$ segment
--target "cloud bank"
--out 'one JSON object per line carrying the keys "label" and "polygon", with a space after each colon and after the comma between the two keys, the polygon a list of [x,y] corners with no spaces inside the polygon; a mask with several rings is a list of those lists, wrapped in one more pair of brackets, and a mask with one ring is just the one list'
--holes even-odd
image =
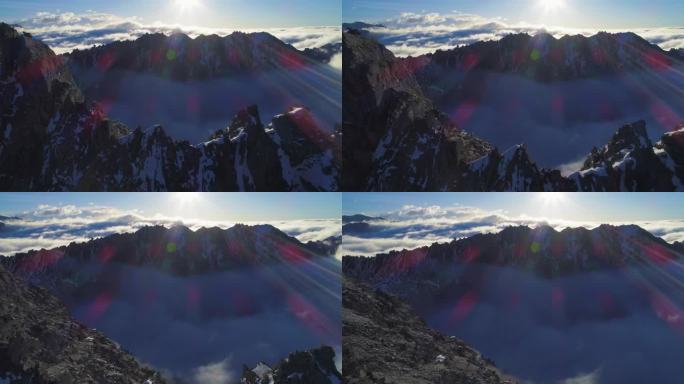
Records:
{"label": "cloud bank", "polygon": [[[19,217],[2,221],[0,225],[0,255],[8,255],[33,249],[52,248],[68,244],[72,242],[82,242],[94,238],[107,236],[116,233],[133,232],[145,226],[160,225],[166,226],[183,225],[195,230],[201,227],[216,227],[227,228],[233,226],[236,222],[193,219],[156,215],[146,215],[139,211],[126,211],[110,207],[89,205],[80,207],[72,205],[53,206],[41,205],[34,209],[13,216]],[[297,238],[302,242],[322,240],[328,237],[340,235],[340,219],[335,219],[268,221],[260,222],[248,222],[244,224],[271,224],[289,235]]]}
{"label": "cloud bank", "polygon": [[[160,22],[146,23],[138,17],[122,17],[112,14],[91,11],[80,14],[68,12],[58,13],[40,12],[31,18],[15,21],[23,31],[29,32],[49,46],[58,54],[66,53],[76,49],[86,49],[96,45],[100,45],[120,40],[133,40],[147,33],[158,33],[171,34],[177,32],[182,32],[194,37],[201,35],[217,34],[222,36],[237,31],[230,28],[213,28],[167,24]],[[316,27],[267,28],[259,30],[255,29],[241,29],[242,32],[269,32],[283,41],[300,49],[319,47],[329,43],[336,43],[341,42],[341,30],[339,26],[321,26]]]}
{"label": "cloud bank", "polygon": [[576,221],[527,216],[512,216],[503,211],[487,211],[479,208],[458,205],[446,207],[438,206],[421,206],[407,205],[398,210],[379,215],[384,219],[352,223],[343,226],[343,242],[339,253],[346,255],[372,256],[378,253],[384,253],[392,250],[413,249],[439,242],[449,242],[454,239],[468,237],[481,233],[496,233],[507,227],[525,225],[533,227],[543,224],[552,226],[559,231],[568,227],[583,227],[592,229],[602,224],[620,225],[625,224],[636,224],[669,242],[684,241],[684,220],[658,220],[627,222],[618,222]]}
{"label": "cloud bank", "polygon": [[[477,15],[457,12],[443,14],[439,13],[403,13],[398,17],[382,21],[385,28],[375,27],[368,30],[391,51],[397,56],[415,56],[433,52],[439,49],[443,50],[486,40],[498,40],[509,34],[516,33],[526,33],[533,34],[541,31],[545,31],[557,37],[569,34],[593,35],[603,29],[578,29],[536,25],[525,23],[511,23],[501,18],[488,18]],[[605,30],[609,32],[633,32],[666,50],[673,48],[684,48],[684,27],[662,28],[638,28],[627,30]]]}

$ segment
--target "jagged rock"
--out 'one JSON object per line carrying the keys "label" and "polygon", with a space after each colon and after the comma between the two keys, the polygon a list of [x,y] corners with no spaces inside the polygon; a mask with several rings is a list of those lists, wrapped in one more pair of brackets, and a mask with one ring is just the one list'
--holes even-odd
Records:
{"label": "jagged rock", "polygon": [[324,346],[317,349],[301,352],[296,352],[291,354],[272,368],[263,363],[259,363],[255,368],[244,367],[242,377],[240,382],[243,384],[336,384],[341,383],[342,376],[337,369],[334,362],[335,352],[331,347]]}
{"label": "jagged rock", "polygon": [[[132,132],[124,125],[108,119],[100,106],[87,102],[62,61],[45,45],[24,34],[20,34],[6,24],[0,24],[0,56],[3,62],[0,72],[0,137],[0,190],[25,191],[290,191],[304,190],[326,191],[339,189],[339,151],[334,136],[325,134],[304,109],[294,117],[289,114],[279,116],[267,127],[263,127],[256,105],[240,110],[227,129],[214,134],[210,141],[196,145],[171,139],[159,125],[148,130],[136,129]],[[296,138],[297,145],[281,142],[276,133],[286,131]],[[321,147],[321,142],[326,140],[328,147]],[[293,163],[287,161],[293,158],[298,160]]]}
{"label": "jagged rock", "polygon": [[393,54],[376,42],[353,31],[343,34],[343,124],[344,128],[343,147],[343,190],[377,190],[398,191],[447,189],[458,174],[456,167],[460,162],[472,161],[486,154],[492,148],[486,143],[461,132],[442,115],[423,94],[413,74],[416,69],[395,58]]}
{"label": "jagged rock", "polygon": [[67,310],[57,299],[45,290],[37,287],[25,285],[0,266],[0,381],[11,383],[61,384],[66,383],[157,384],[165,382],[159,373],[142,365],[132,356],[99,332],[87,328],[71,319]]}
{"label": "jagged rock", "polygon": [[313,60],[323,63],[329,63],[333,56],[342,52],[342,43],[330,43],[323,46],[315,48],[307,48],[302,51],[302,53]]}
{"label": "jagged rock", "polygon": [[513,384],[515,380],[502,374],[489,360],[458,339],[447,337],[427,327],[424,321],[417,316],[408,305],[396,298],[375,290],[346,277],[343,282],[343,340],[344,382],[348,384],[383,383],[434,384]]}

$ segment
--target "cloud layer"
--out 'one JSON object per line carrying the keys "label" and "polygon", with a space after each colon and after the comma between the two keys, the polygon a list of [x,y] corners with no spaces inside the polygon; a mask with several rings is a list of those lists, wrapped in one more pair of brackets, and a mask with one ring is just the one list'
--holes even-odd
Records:
{"label": "cloud layer", "polygon": [[[431,13],[404,13],[397,17],[381,22],[387,28],[370,28],[370,32],[398,56],[414,56],[432,52],[441,49],[450,49],[460,45],[465,45],[484,40],[498,40],[508,34],[515,33],[527,33],[532,34],[543,30],[557,37],[567,34],[574,34],[593,35],[602,29],[577,29],[543,26],[524,23],[510,23],[501,18],[487,18],[477,15],[454,12],[449,14]],[[684,48],[684,28],[636,28],[628,31],[634,32],[667,50],[673,48]],[[606,30],[610,32],[625,32],[628,30]]]}
{"label": "cloud layer", "polygon": [[[72,205],[55,206],[41,205],[34,209],[18,214],[16,219],[4,220],[0,227],[0,255],[8,255],[33,249],[52,248],[75,242],[82,242],[93,238],[102,237],[116,233],[133,232],[145,226],[156,225],[171,226],[181,224],[193,229],[215,226],[225,228],[235,225],[230,221],[216,221],[182,218],[158,215],[146,215],[139,211],[126,211],[110,207],[92,205],[79,207]],[[303,220],[273,221],[247,224],[271,224],[290,235],[296,237],[303,242],[321,240],[331,236],[340,236],[340,219],[322,219],[320,220]]]}
{"label": "cloud layer", "polygon": [[[40,12],[31,18],[15,21],[24,31],[29,32],[48,45],[58,54],[69,52],[75,49],[84,49],[120,40],[130,40],[135,39],[147,33],[159,33],[170,34],[176,32],[183,32],[192,37],[211,34],[228,35],[236,30],[228,28],[212,28],[167,24],[159,22],[147,23],[136,17],[122,17],[106,13],[90,11],[82,14],[77,14],[69,12],[58,13]],[[270,28],[260,30],[243,28],[242,32],[252,32],[263,31],[268,32],[299,49],[319,47],[329,43],[336,43],[341,41],[340,26],[322,26],[314,27]]]}
{"label": "cloud layer", "polygon": [[659,220],[628,222],[573,221],[527,216],[513,216],[501,211],[487,211],[479,208],[456,205],[448,207],[406,205],[399,210],[380,215],[383,219],[358,223],[346,224],[343,228],[343,241],[340,253],[344,255],[354,255],[371,256],[393,250],[412,249],[429,245],[436,242],[448,242],[456,238],[468,237],[480,233],[496,233],[509,226],[527,225],[533,227],[543,224],[547,224],[559,230],[569,227],[583,227],[591,229],[603,224],[636,224],[669,242],[684,241],[684,220]]}

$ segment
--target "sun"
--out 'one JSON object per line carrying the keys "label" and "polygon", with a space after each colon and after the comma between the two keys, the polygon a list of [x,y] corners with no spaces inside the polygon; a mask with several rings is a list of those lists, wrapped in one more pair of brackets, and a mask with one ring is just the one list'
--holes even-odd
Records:
{"label": "sun", "polygon": [[195,9],[200,6],[200,1],[202,0],[175,0],[175,4],[178,9],[179,9],[183,12],[188,11]]}
{"label": "sun", "polygon": [[561,192],[544,192],[538,194],[539,199],[542,204],[546,206],[558,206],[562,205],[566,202],[567,198],[566,194]]}
{"label": "sun", "polygon": [[539,5],[543,8],[545,12],[551,12],[556,11],[564,7],[565,3],[565,0],[539,0]]}
{"label": "sun", "polygon": [[177,192],[172,194],[172,199],[174,204],[181,208],[191,206],[197,203],[202,197],[201,193],[193,192]]}

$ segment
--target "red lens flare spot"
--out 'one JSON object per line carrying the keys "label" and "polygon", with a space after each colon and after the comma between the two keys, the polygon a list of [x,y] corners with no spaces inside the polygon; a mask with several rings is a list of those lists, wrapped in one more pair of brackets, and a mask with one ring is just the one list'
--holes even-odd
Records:
{"label": "red lens flare spot", "polygon": [[109,52],[105,52],[96,59],[96,67],[101,71],[106,71],[114,64],[115,60],[115,58],[113,54]]}
{"label": "red lens flare spot", "polygon": [[451,320],[454,322],[460,322],[468,317],[479,300],[479,293],[475,291],[469,291],[460,298],[454,307],[451,314]]}
{"label": "red lens flare spot", "polygon": [[48,267],[57,263],[64,256],[64,252],[57,250],[41,250],[21,259],[17,268],[19,273],[28,273],[40,271]]}
{"label": "red lens flare spot", "polygon": [[388,263],[383,266],[379,272],[382,276],[390,276],[407,272],[413,269],[427,257],[427,248],[421,248],[414,250],[406,250],[398,252],[398,254],[393,256]]}
{"label": "red lens flare spot", "polygon": [[457,125],[462,126],[466,124],[470,119],[476,110],[478,106],[478,102],[474,100],[466,100],[458,106],[453,115],[453,120]]}
{"label": "red lens flare spot", "polygon": [[473,246],[469,246],[464,250],[462,258],[464,262],[469,263],[476,261],[477,259],[480,255],[480,250],[478,246],[472,245]]}
{"label": "red lens flare spot", "polygon": [[278,249],[281,256],[285,261],[292,263],[300,263],[304,262],[308,259],[308,255],[305,251],[294,245],[290,244],[281,244],[283,245],[278,245]]}
{"label": "red lens flare spot", "polygon": [[669,299],[661,293],[656,292],[651,297],[651,304],[654,311],[658,317],[672,328],[684,336],[684,315],[680,309]]}
{"label": "red lens flare spot", "polygon": [[565,301],[565,295],[562,289],[557,287],[553,287],[551,293],[551,302],[553,307],[556,308],[561,308],[563,305]]}
{"label": "red lens flare spot", "polygon": [[110,307],[113,297],[112,293],[108,292],[103,292],[97,296],[93,302],[89,307],[86,316],[89,322],[93,322],[98,320],[107,310]]}
{"label": "red lens flare spot", "polygon": [[311,330],[320,335],[329,337],[333,336],[334,337],[338,331],[332,325],[325,316],[318,311],[312,304],[301,296],[295,293],[290,293],[287,297],[287,301],[290,312],[292,313]]}
{"label": "red lens flare spot", "polygon": [[475,53],[468,53],[463,57],[462,64],[463,68],[465,71],[469,71],[473,69],[480,61],[480,60],[479,56]]}
{"label": "red lens flare spot", "polygon": [[109,262],[112,257],[116,254],[116,251],[114,247],[110,245],[105,245],[99,252],[97,256],[97,258],[101,263],[105,263]]}

